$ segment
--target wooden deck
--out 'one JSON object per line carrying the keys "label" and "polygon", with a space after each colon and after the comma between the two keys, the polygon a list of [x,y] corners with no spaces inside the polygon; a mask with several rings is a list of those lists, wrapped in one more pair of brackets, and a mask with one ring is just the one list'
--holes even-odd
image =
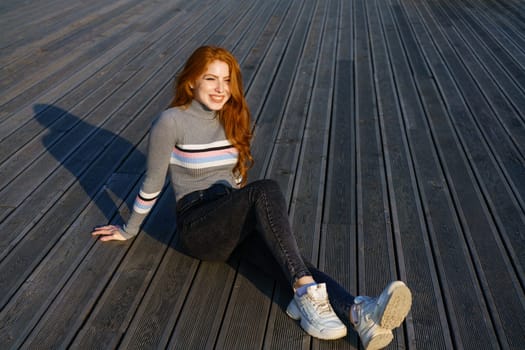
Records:
{"label": "wooden deck", "polygon": [[523,349],[525,342],[525,1],[516,0],[261,0],[255,1],[3,0],[0,7],[0,349],[55,349],[59,348],[98,349],[357,349],[360,345],[354,332],[341,341],[327,342],[311,339],[283,311],[291,295],[288,289],[243,262],[229,264],[201,262],[182,255],[171,247],[176,238],[173,194],[168,186],[139,236],[130,242],[102,244],[88,235],[93,226],[126,218],[143,174],[147,132],[152,119],[170,101],[173,78],[188,54],[202,44],[220,45],[232,50],[242,65],[256,132],[253,152],[257,162],[250,178],[271,177],[280,183],[289,201],[291,220],[303,253],[356,294],[376,295],[390,279],[403,279],[413,289],[414,305],[405,325],[396,331],[391,349]]}

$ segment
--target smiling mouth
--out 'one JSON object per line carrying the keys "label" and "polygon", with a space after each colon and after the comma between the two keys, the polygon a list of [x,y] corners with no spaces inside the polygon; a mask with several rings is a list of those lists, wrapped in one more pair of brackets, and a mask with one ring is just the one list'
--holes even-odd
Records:
{"label": "smiling mouth", "polygon": [[222,102],[224,100],[224,96],[210,95],[210,99],[214,102]]}

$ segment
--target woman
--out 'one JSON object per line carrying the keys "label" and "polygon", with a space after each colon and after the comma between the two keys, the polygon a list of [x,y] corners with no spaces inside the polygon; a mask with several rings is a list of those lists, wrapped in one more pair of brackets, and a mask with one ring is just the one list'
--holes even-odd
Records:
{"label": "woman", "polygon": [[231,53],[222,48],[205,46],[199,48],[191,55],[177,80],[174,98],[169,109],[160,114],[154,123],[150,133],[146,176],[135,202],[132,215],[124,227],[110,225],[96,228],[92,234],[104,241],[129,239],[138,233],[142,222],[153,206],[162,188],[169,168],[177,202],[177,216],[178,248],[184,253],[202,260],[226,261],[234,253],[251,252],[243,257],[269,272],[276,264],[295,292],[286,312],[292,319],[299,320],[302,328],[310,335],[322,339],[337,339],[346,336],[346,328],[334,311],[351,323],[359,334],[365,348],[376,349],[388,345],[393,338],[391,330],[401,324],[409,311],[411,303],[411,293],[403,282],[398,281],[390,283],[378,298],[360,297],[354,298],[337,283],[302,258],[290,227],[285,200],[277,183],[271,180],[263,180],[247,183],[247,173],[253,162],[250,150],[251,132],[249,111],[243,94],[242,81],[239,65]]}

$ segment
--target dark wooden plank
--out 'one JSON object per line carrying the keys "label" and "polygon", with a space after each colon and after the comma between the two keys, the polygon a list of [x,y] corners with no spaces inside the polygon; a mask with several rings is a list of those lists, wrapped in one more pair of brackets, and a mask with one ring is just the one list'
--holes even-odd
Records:
{"label": "dark wooden plank", "polygon": [[[523,203],[525,209],[525,180],[522,175],[522,167],[525,162],[522,152],[516,146],[519,142],[513,142],[502,126],[500,120],[505,124],[509,123],[518,129],[514,132],[519,137],[519,141],[524,141],[525,128],[513,108],[509,105],[500,89],[480,66],[475,57],[469,51],[464,40],[453,30],[447,30],[457,22],[456,17],[451,12],[441,13],[441,7],[435,6],[432,12],[440,14],[439,18],[447,18],[443,20],[442,32],[450,44],[441,45],[452,72],[455,77],[467,103],[470,107],[474,118],[470,127],[480,132],[489,150],[488,154],[492,153],[508,180],[510,184],[518,194],[518,200]],[[443,44],[446,39],[442,38]]]}
{"label": "dark wooden plank", "polygon": [[[354,93],[355,89],[354,81],[353,58],[354,29],[352,16],[354,3],[341,3],[338,16],[339,28],[337,32],[337,52],[334,60],[335,70],[333,81],[333,105],[330,142],[330,147],[328,151],[328,166],[323,223],[337,225],[348,228],[355,240],[355,185],[356,175],[355,168],[356,164],[355,135]],[[327,237],[324,249],[334,248]],[[337,262],[331,260],[330,264],[326,263],[326,268],[331,269]],[[340,245],[348,248],[355,247],[355,243]],[[320,265],[324,265],[323,260],[330,258],[326,256],[320,258]],[[353,285],[354,290],[356,285],[349,279],[346,285]],[[345,273],[338,276],[345,279],[350,276]]]}
{"label": "dark wooden plank", "polygon": [[[355,2],[341,2],[339,6],[336,39],[336,55],[333,59],[334,68],[333,85],[333,100],[332,119],[330,129],[330,141],[327,158],[327,169],[325,197],[319,258],[319,267],[336,280],[352,294],[356,294],[357,288],[357,273],[356,194],[356,145],[355,130],[356,116],[354,112],[355,102],[354,98],[355,93],[353,57],[355,40],[354,33],[354,8]],[[358,342],[358,335],[349,329],[346,341],[337,347],[343,349],[353,348]]]}
{"label": "dark wooden plank", "polygon": [[[412,310],[413,315],[406,324],[409,344],[422,348],[448,348],[452,346],[441,295],[438,276],[432,255],[422,202],[416,178],[417,171],[414,167],[413,148],[420,146],[411,144],[407,136],[407,130],[413,127],[406,121],[424,113],[417,102],[419,98],[405,53],[414,50],[413,46],[404,48],[400,38],[412,33],[407,33],[407,23],[395,23],[389,6],[382,6],[376,2],[370,9],[377,12],[378,21],[373,27],[382,29],[382,33],[372,34],[372,46],[374,67],[383,146],[385,150],[385,157],[392,224],[396,250],[398,277],[406,281],[411,288],[415,301]],[[444,315],[431,324],[424,317],[429,314]],[[420,129],[421,137],[426,137],[426,130]],[[404,26],[399,35],[397,26]],[[397,331],[399,341],[401,330]]]}
{"label": "dark wooden plank", "polygon": [[[37,26],[49,18],[56,16],[58,12],[62,19],[71,19],[71,13],[65,12],[73,7],[77,7],[78,12],[82,11],[73,1],[66,3],[62,0],[50,1],[28,4],[22,2],[18,3],[10,9],[2,10],[2,20],[1,27],[2,31],[5,35],[0,39],[0,47],[2,47],[2,56],[6,55],[15,56],[13,51],[16,51],[20,45],[20,40],[28,36],[28,32],[44,28]],[[1,4],[5,6],[6,0]],[[41,31],[42,34],[48,31]]]}
{"label": "dark wooden plank", "polygon": [[[296,69],[287,101],[272,150],[271,157],[265,176],[276,180],[284,192],[290,203],[290,219],[301,253],[310,260],[317,261],[317,252],[314,247],[318,244],[319,229],[315,227],[321,223],[314,221],[317,213],[299,209],[295,212],[296,203],[302,199],[297,199],[298,194],[294,190],[294,180],[299,177],[299,172],[302,166],[303,141],[308,128],[307,123],[318,116],[311,116],[309,103],[312,99],[312,92],[315,82],[317,63],[322,37],[324,23],[326,16],[326,4],[316,4],[314,12],[310,17],[307,35],[301,49],[301,55],[299,61],[293,65]],[[316,204],[317,193],[310,199]],[[309,188],[305,196],[312,195]],[[314,218],[305,218],[312,214]],[[319,157],[314,160],[319,164]]]}
{"label": "dark wooden plank", "polygon": [[[34,8],[39,9],[45,8],[45,5],[52,6],[53,4],[53,0],[47,1],[49,2],[44,3],[40,3],[42,7],[34,6],[39,4],[33,4],[31,1],[27,0],[16,1],[12,0],[5,0],[0,5],[0,9],[2,14],[2,18],[8,19],[17,15],[19,19],[23,18],[23,13],[29,11]],[[61,0],[54,0],[55,1],[63,1]]]}
{"label": "dark wooden plank", "polygon": [[525,17],[523,14],[524,7],[522,2],[518,0],[518,2],[512,1],[491,0],[486,4],[482,4],[475,7],[487,6],[488,9],[494,14],[506,19],[508,25],[512,26],[517,29],[513,34],[524,37],[525,21]]}
{"label": "dark wooden plank", "polygon": [[[469,57],[469,53],[465,53],[465,45],[469,46],[479,63],[488,73],[484,74],[475,64],[470,64],[468,68],[476,79],[493,110],[505,130],[521,158],[524,158],[525,146],[525,116],[521,112],[525,107],[525,92],[517,86],[515,82],[520,80],[519,75],[525,77],[524,68],[516,69],[515,61],[506,53],[505,49],[510,44],[490,35],[494,32],[498,33],[498,28],[493,27],[489,30],[483,27],[483,21],[479,21],[478,16],[470,16],[461,8],[443,7],[450,17],[456,19],[453,24],[457,29],[457,34],[463,38],[464,42],[457,46],[457,52],[463,57]],[[525,56],[522,56],[522,61],[525,62]],[[450,39],[455,43],[459,40]],[[457,17],[461,16],[462,20]]]}
{"label": "dark wooden plank", "polygon": [[[428,36],[431,32],[435,41],[439,34],[438,30],[428,30],[419,23],[412,23],[419,44],[425,57],[418,57],[417,52],[410,51],[409,59],[423,77],[435,77],[437,81],[436,87],[430,79],[422,79],[415,81],[422,91],[421,96],[427,110],[428,121],[431,134],[436,143],[437,156],[443,165],[443,169],[428,170],[418,165],[427,180],[422,187],[427,212],[434,213],[429,219],[432,224],[432,240],[437,242],[436,253],[437,262],[444,270],[442,283],[448,286],[443,289],[451,323],[451,331],[454,341],[465,346],[473,346],[490,343],[496,347],[496,337],[488,309],[487,300],[482,297],[482,291],[475,287],[484,281],[480,270],[476,268],[478,262],[476,254],[466,247],[473,248],[468,229],[463,226],[465,218],[464,207],[469,206],[477,208],[479,199],[469,177],[468,163],[448,117],[466,115],[465,107],[459,99],[461,92],[455,90],[454,84],[447,72],[445,64],[440,61],[440,55]],[[432,19],[423,13],[409,7],[405,8],[409,14],[421,16],[427,26]],[[478,227],[472,231],[483,233],[483,237],[491,239],[490,224],[486,228]],[[416,164],[428,160],[428,155],[418,155],[422,148],[418,147],[415,151]],[[468,294],[455,287],[466,283],[473,286]],[[471,326],[465,328],[466,316],[469,322],[476,322],[476,336]],[[478,212],[472,219],[485,219],[484,214]],[[473,314],[483,316],[472,318],[473,307],[478,310]],[[460,274],[457,266],[464,266],[465,270]],[[438,234],[441,238],[436,240],[434,234]],[[450,249],[453,245],[462,249]],[[460,201],[456,195],[461,192]],[[448,189],[441,193],[441,188]],[[447,111],[444,107],[450,104]],[[459,304],[456,300],[463,300]],[[419,139],[418,144],[424,140]]]}
{"label": "dark wooden plank", "polygon": [[[434,146],[432,140],[425,130],[427,127],[425,119],[421,118],[426,112],[429,117],[445,114],[438,89],[435,85],[432,73],[425,65],[423,53],[418,47],[416,35],[425,32],[421,18],[415,13],[408,11],[408,15],[399,8],[395,8],[394,14],[399,25],[402,40],[415,77],[415,82],[423,102],[422,110],[418,105],[413,103],[413,97],[409,96],[403,99],[402,103],[407,112],[407,130],[409,141],[412,145],[417,175],[420,180],[422,202],[429,226],[430,241],[436,258],[436,267],[439,276],[443,276],[442,284],[446,286],[444,290],[445,305],[450,314],[446,316],[449,322],[452,339],[444,339],[450,345],[461,346],[462,339],[457,333],[459,328],[456,317],[461,311],[456,314],[450,310],[453,299],[462,297],[454,287],[455,283],[465,283],[466,276],[472,275],[471,271],[455,276],[453,272],[458,269],[456,263],[468,267],[461,259],[462,252],[454,250],[444,244],[447,241],[456,241],[460,244],[454,231],[459,230],[450,224],[458,226],[454,214],[448,213],[450,204],[446,190],[446,182],[439,167],[438,154],[443,156],[443,152],[432,150]],[[443,129],[447,123],[436,121],[433,128]],[[473,301],[471,296],[462,302],[469,306]],[[454,140],[447,140],[443,142],[453,144]],[[428,35],[418,40],[429,40]],[[458,260],[450,266],[450,260]],[[413,29],[406,28],[411,25]],[[479,323],[479,318],[474,321]],[[430,154],[434,159],[429,158]]]}
{"label": "dark wooden plank", "polygon": [[[282,93],[284,91],[289,91],[295,74],[295,70],[293,70],[299,58],[310,16],[307,14],[303,14],[304,9],[301,8],[296,18],[300,21],[296,25],[288,40],[285,52],[277,57],[277,61],[272,68],[276,69],[277,73],[271,80],[265,79],[261,79],[261,83],[266,85],[266,89],[260,89],[258,85],[255,89],[266,95],[264,104],[260,105],[262,109],[255,109],[253,113],[256,117],[255,123],[256,123],[255,137],[263,139],[273,145],[275,139],[279,129],[275,127],[283,116],[287,95]],[[255,174],[263,174],[269,163],[272,152],[268,150],[268,146],[261,144],[261,146],[255,145],[252,150],[253,156],[257,161],[251,171]],[[248,99],[249,103],[254,96],[249,94]],[[268,92],[270,85],[279,89],[272,89]],[[259,80],[254,83],[259,85]],[[287,192],[287,187],[282,189]],[[267,55],[274,55],[271,52]]]}
{"label": "dark wooden plank", "polygon": [[[107,220],[106,215],[110,213],[114,215],[115,208],[121,205],[121,198],[125,198],[129,195],[128,202],[135,198],[135,192],[130,193],[130,189],[139,179],[141,175],[133,174],[118,174],[109,179],[105,187],[94,196],[93,201],[63,233],[60,239],[42,262],[31,275],[20,287],[7,305],[1,309],[0,316],[3,325],[0,331],[0,345],[4,348],[18,348],[26,338],[29,333],[45,313],[86,256],[90,253],[95,243],[88,233],[87,225],[94,225]],[[97,287],[84,282],[84,289],[92,289]]]}
{"label": "dark wooden plank", "polygon": [[[88,28],[77,33],[73,32],[73,40],[75,34],[79,35],[78,42],[74,40],[67,44],[63,42],[57,46],[50,45],[40,49],[40,54],[34,54],[29,56],[26,61],[14,63],[14,67],[8,67],[9,76],[2,79],[7,88],[3,91],[0,101],[3,105],[2,120],[6,113],[14,111],[21,102],[31,98],[45,87],[60,81],[73,72],[78,70],[87,62],[95,57],[101,52],[108,49],[123,39],[130,30],[126,20],[132,15],[120,8],[110,9],[106,16],[100,16],[101,22],[95,22],[94,25],[98,24],[101,30],[97,35],[108,38],[100,41],[94,46],[89,39],[90,33]],[[40,76],[38,80],[29,79],[36,75]]]}
{"label": "dark wooden plank", "polygon": [[[105,344],[106,349],[116,347],[125,333],[130,321],[142,299],[145,292],[162,259],[166,255],[174,236],[175,226],[174,214],[175,206],[174,194],[171,190],[164,194],[163,202],[159,203],[159,211],[155,216],[154,224],[147,228],[148,235],[143,234],[138,237],[115,273],[116,275],[105,289],[96,306],[78,333],[75,328],[70,332],[76,336],[70,347],[81,349],[95,348],[100,344]],[[52,328],[56,327],[53,320],[47,322]],[[62,316],[58,315],[58,321],[62,321]],[[38,345],[38,336],[35,341]],[[48,330],[42,333],[47,334]]]}
{"label": "dark wooden plank", "polygon": [[[480,38],[493,53],[496,58],[504,67],[509,73],[513,79],[515,84],[523,89],[525,85],[523,81],[524,52],[523,47],[525,44],[525,37],[523,34],[525,28],[517,28],[508,22],[508,16],[499,14],[487,5],[482,3],[478,3],[468,12],[476,23],[474,27]],[[484,31],[488,32],[485,35]]]}
{"label": "dark wooden plank", "polygon": [[[224,263],[202,262],[198,273],[191,288],[199,292],[189,294],[186,298],[184,306],[179,316],[179,318],[167,347],[171,349],[209,349],[213,348],[222,322],[222,318],[231,292],[233,283],[236,273],[235,269]],[[222,280],[220,284],[215,281],[210,281],[210,276],[217,276],[215,275],[223,276]]]}
{"label": "dark wooden plank", "polygon": [[358,267],[358,294],[367,295],[376,295],[380,293],[385,284],[395,278],[396,268],[392,258],[393,253],[393,247],[391,243],[392,229],[388,209],[388,203],[382,146],[378,121],[377,98],[374,88],[373,70],[371,64],[371,52],[369,40],[370,30],[369,16],[366,2],[356,3],[355,50],[355,80],[358,87],[356,91],[356,112],[357,172],[357,211]]}
{"label": "dark wooden plank", "polygon": [[[97,72],[114,58],[126,50],[132,42],[136,41],[143,34],[134,34],[129,36],[120,43],[114,46],[103,54],[94,59],[91,64],[81,69],[73,76],[65,80],[58,84],[51,87],[38,97],[38,102],[49,103],[54,103],[62,97],[66,95],[68,91],[74,90],[77,87],[85,80]],[[31,120],[33,115],[34,100],[29,100],[21,104],[16,112],[11,114],[0,123],[0,139],[3,141],[16,130],[24,126],[27,122]]]}
{"label": "dark wooden plank", "polygon": [[[451,70],[468,107],[459,106],[451,109],[450,117],[454,126],[458,129],[461,142],[465,144],[474,162],[472,176],[469,169],[464,168],[465,161],[460,164],[449,152],[446,160],[448,168],[452,170],[449,176],[449,180],[454,188],[454,199],[457,203],[460,219],[464,227],[464,232],[466,243],[471,250],[471,255],[477,269],[477,273],[484,292],[485,299],[494,323],[494,329],[504,346],[524,332],[524,320],[520,319],[521,314],[508,310],[521,308],[525,299],[523,289],[519,287],[513,264],[509,261],[508,254],[502,242],[498,229],[490,215],[485,202],[480,193],[480,189],[476,186],[476,182],[484,183],[494,181],[500,181],[498,171],[491,172],[488,179],[478,172],[491,164],[483,160],[490,157],[490,152],[477,150],[486,140],[480,140],[469,120],[473,117],[480,123],[485,116],[480,108],[484,106],[485,101],[477,93],[461,69],[460,63],[455,61],[450,48],[441,38],[436,30],[433,33],[447,64]],[[524,181],[523,174],[524,165],[513,158],[514,167],[511,171],[506,165],[511,181],[519,181],[514,185],[521,187],[520,183]],[[456,103],[457,95],[449,96],[449,89],[444,94],[446,103]],[[437,11],[439,9],[426,8],[427,11]],[[467,113],[467,108],[473,111],[473,115]],[[473,157],[476,153],[484,157]],[[498,145],[505,144],[501,139]],[[430,27],[434,21],[428,21]],[[507,276],[502,281],[501,275]],[[497,129],[495,124],[491,130]],[[474,176],[478,176],[478,180],[474,180]]]}
{"label": "dark wooden plank", "polygon": [[187,295],[192,284],[194,276],[200,263],[199,261],[183,255],[173,249],[169,249],[154,277],[151,285],[124,336],[120,345],[121,349],[157,349],[166,347],[174,325],[179,316]]}
{"label": "dark wooden plank", "polygon": [[[514,260],[511,264],[521,266],[517,273],[521,281],[525,280],[522,272],[525,265],[525,256],[521,253],[525,247],[525,243],[517,234],[525,224],[524,203],[518,201],[517,205],[512,205],[516,200],[512,191],[505,183],[505,172],[498,174],[498,169],[494,169],[478,161],[477,172],[482,181],[484,194],[491,199],[487,202],[491,211],[497,213],[495,219],[510,256]],[[493,110],[492,121],[477,118],[482,126],[482,130],[489,130],[497,127],[497,119],[502,120],[504,124],[509,125],[504,130],[509,134],[507,138],[511,140],[517,148],[516,152],[496,159],[504,163],[508,156],[517,159],[522,169],[525,165],[525,160],[523,156],[523,147],[525,147],[525,125],[521,122],[520,118],[508,103],[503,95],[509,96],[509,92],[514,86],[501,84],[497,86],[492,84],[492,80],[499,81],[495,74],[489,77],[485,76],[478,70],[474,70],[471,63],[469,68],[473,77],[477,79],[480,88],[489,101]],[[500,66],[484,54],[484,50],[480,49],[476,52],[479,62],[486,63],[484,68],[488,71]],[[461,51],[461,44],[456,44],[457,52],[464,58],[467,54]],[[465,41],[472,45],[476,42],[475,38],[466,37]],[[469,29],[458,26],[458,33],[467,33]],[[480,154],[472,151],[473,159],[481,158]],[[488,143],[495,144],[501,144],[500,138]],[[525,101],[525,95],[521,94],[520,99]],[[491,136],[483,132],[484,136]],[[502,149],[499,153],[507,151]],[[457,9],[455,13],[461,13]],[[453,14],[448,14],[453,18]],[[507,188],[505,192],[501,190]],[[503,76],[499,73],[498,77]],[[522,150],[518,149],[521,145]]]}
{"label": "dark wooden plank", "polygon": [[[14,68],[17,66],[17,61],[26,61],[27,62],[31,60],[31,54],[43,54],[44,59],[46,54],[44,50],[40,51],[47,43],[57,40],[71,34],[82,30],[96,20],[98,16],[103,17],[104,13],[120,6],[121,10],[126,7],[125,2],[130,0],[119,0],[121,1],[110,4],[101,1],[97,1],[81,4],[75,1],[52,4],[46,4],[49,2],[43,2],[45,9],[38,9],[38,5],[34,7],[39,13],[37,16],[22,10],[18,13],[20,18],[15,18],[11,21],[7,17],[2,23],[2,27],[6,33],[3,44],[5,49],[0,57],[0,62],[4,65]],[[90,29],[97,30],[96,25],[92,25]],[[2,86],[6,83],[2,82]]]}
{"label": "dark wooden plank", "polygon": [[[172,225],[165,225],[166,222],[173,222],[173,214],[174,206],[173,195],[168,192],[163,195],[155,209],[157,220],[150,220],[146,223],[145,230],[148,234],[138,236],[135,240],[126,242],[115,242],[111,244],[97,242],[94,247],[68,282],[24,343],[24,347],[34,348],[39,346],[47,348],[67,347],[76,335],[84,320],[94,306],[100,293],[105,289],[111,289],[119,279],[110,280],[117,266],[125,254],[135,255],[148,252],[151,257],[159,256],[158,252],[167,247],[165,243],[173,233]],[[146,278],[148,274],[148,268],[141,268],[137,265],[127,273],[116,274],[129,282],[133,281],[133,285],[140,284],[141,277]],[[133,298],[138,291],[131,288],[127,291],[121,291],[120,298]],[[87,282],[94,288],[82,288]],[[112,324],[101,324],[100,326],[112,327]],[[113,345],[106,342],[104,346],[109,347]],[[114,332],[119,333],[118,324]],[[111,310],[117,313],[117,308]],[[101,261],[107,262],[101,265]],[[118,338],[112,340],[118,341]]]}

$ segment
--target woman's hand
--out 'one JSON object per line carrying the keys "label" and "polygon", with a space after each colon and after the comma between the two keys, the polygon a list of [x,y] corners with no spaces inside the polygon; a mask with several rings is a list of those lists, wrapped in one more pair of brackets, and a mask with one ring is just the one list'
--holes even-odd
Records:
{"label": "woman's hand", "polygon": [[121,240],[122,241],[127,239],[122,235],[121,230],[122,230],[119,226],[113,225],[105,225],[107,226],[96,227],[92,233],[91,232],[92,236],[100,236],[100,240],[103,241],[117,240]]}

